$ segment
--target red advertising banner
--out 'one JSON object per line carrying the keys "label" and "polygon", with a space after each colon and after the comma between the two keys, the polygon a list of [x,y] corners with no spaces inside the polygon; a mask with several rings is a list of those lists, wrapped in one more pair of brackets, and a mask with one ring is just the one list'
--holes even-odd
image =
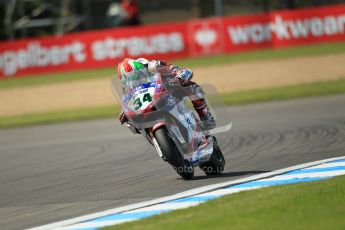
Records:
{"label": "red advertising banner", "polygon": [[270,47],[283,47],[287,46],[308,44],[322,42],[345,41],[345,4],[327,7],[313,8],[290,11],[279,11],[268,14],[264,14],[252,16],[244,16],[224,18],[224,34],[226,34],[226,52],[230,52],[248,50],[255,48]]}
{"label": "red advertising banner", "polygon": [[0,43],[0,78],[5,76],[33,74],[49,72],[82,69],[99,67],[112,66],[116,69],[116,63],[124,57],[139,57],[143,56],[154,59],[171,58],[178,58],[188,56],[188,50],[186,47],[186,38],[187,28],[184,23],[175,24],[139,27],[138,28],[116,29],[79,33],[58,37],[48,37],[39,39],[23,40],[10,42]]}
{"label": "red advertising banner", "polygon": [[273,35],[273,39],[274,47],[282,47],[296,45],[308,44],[322,42],[345,41],[345,4],[330,7],[326,7],[300,10],[291,12],[287,11],[276,12],[271,14],[271,23]]}
{"label": "red advertising banner", "polygon": [[277,11],[267,14],[263,14],[195,20],[179,23],[163,24],[130,28],[119,28],[106,30],[78,33],[57,37],[48,37],[37,39],[31,39],[0,43],[0,79],[12,76],[23,76],[32,74],[102,67],[115,67],[118,61],[125,57],[145,57],[149,59],[170,59],[202,55],[237,52],[261,48],[272,47],[276,48],[297,45],[325,42],[345,41],[345,3],[333,6],[313,8],[289,11]]}

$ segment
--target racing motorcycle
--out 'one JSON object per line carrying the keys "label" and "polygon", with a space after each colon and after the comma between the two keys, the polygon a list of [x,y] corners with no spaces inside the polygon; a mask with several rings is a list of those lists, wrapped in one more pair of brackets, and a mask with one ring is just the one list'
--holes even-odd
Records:
{"label": "racing motorcycle", "polygon": [[122,82],[115,76],[112,80],[112,87],[116,94],[119,98],[124,112],[128,119],[127,126],[133,133],[142,135],[156,150],[160,158],[169,163],[182,178],[187,179],[192,179],[194,175],[194,167],[200,167],[206,175],[215,175],[220,174],[224,171],[225,160],[215,137],[211,135],[209,130],[205,129],[192,108],[190,100],[191,96],[187,89],[180,84],[163,69],[154,73],[146,69],[142,69],[128,74],[126,80]]}

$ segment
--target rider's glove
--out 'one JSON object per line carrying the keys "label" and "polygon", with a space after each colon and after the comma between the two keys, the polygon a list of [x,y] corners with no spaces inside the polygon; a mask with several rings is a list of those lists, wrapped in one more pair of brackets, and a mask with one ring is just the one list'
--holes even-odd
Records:
{"label": "rider's glove", "polygon": [[190,81],[191,80],[193,76],[193,72],[191,70],[183,68],[179,69],[175,72],[175,77],[180,78],[178,79],[183,79],[187,81]]}
{"label": "rider's glove", "polygon": [[122,126],[126,121],[127,123],[128,119],[124,112],[120,112],[120,115],[119,113],[118,118]]}

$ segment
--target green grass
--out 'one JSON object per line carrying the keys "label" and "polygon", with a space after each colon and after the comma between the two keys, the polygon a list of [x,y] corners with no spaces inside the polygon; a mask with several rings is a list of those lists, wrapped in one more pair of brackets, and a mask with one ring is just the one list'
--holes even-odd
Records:
{"label": "green grass", "polygon": [[264,60],[276,59],[293,58],[300,57],[317,56],[330,54],[345,53],[345,42],[341,43],[328,43],[320,44],[305,46],[300,46],[292,47],[277,49],[259,49],[254,51],[246,52],[235,54],[228,54],[213,56],[198,57],[185,59],[181,59],[174,62],[178,65],[189,67],[203,66],[223,64],[228,64],[232,63],[253,61]]}
{"label": "green grass", "polygon": [[[226,196],[191,208],[180,210],[138,221],[120,225],[116,225],[116,229],[192,229],[234,229],[238,230],[245,229],[314,229],[312,230],[325,229],[340,230],[345,229],[345,176],[340,176],[329,180],[289,185],[278,186],[243,192]],[[115,229],[115,227],[107,227],[106,230]]]}
{"label": "green grass", "polygon": [[[322,82],[302,85],[280,87],[274,88],[250,90],[230,93],[222,95],[226,105],[237,105],[261,102],[294,99],[315,96],[319,96],[339,94],[345,93],[345,80],[339,80],[335,81]],[[115,117],[120,110],[118,105],[109,105],[100,107],[76,109],[64,111],[56,111],[45,113],[30,114],[10,117],[0,117],[0,128],[4,128],[42,124],[55,123],[60,122],[91,119]]]}
{"label": "green grass", "polygon": [[335,81],[330,81],[320,82],[308,84],[289,86],[278,87],[272,88],[262,89],[248,90],[225,94],[223,97],[225,104],[230,105],[236,105],[252,103],[264,102],[282,100],[288,100],[308,97],[315,96],[324,96],[329,95],[340,94],[345,93],[345,80],[337,80]]}
{"label": "green grass", "polygon": [[33,75],[29,77],[10,77],[0,81],[0,89],[10,88],[17,87],[25,87],[38,85],[51,84],[62,83],[74,81],[91,79],[98,78],[107,78],[111,77],[114,73],[115,69],[107,68],[103,68],[99,69],[88,70],[78,71],[74,71],[57,73],[53,73],[37,75]]}
{"label": "green grass", "polygon": [[[292,47],[281,49],[262,49],[254,51],[242,53],[221,55],[204,57],[200,57],[176,60],[171,61],[175,64],[192,68],[194,67],[221,64],[230,64],[232,63],[274,59],[281,58],[290,58],[308,56],[314,56],[332,54],[341,53],[345,53],[345,42],[341,43],[329,43],[306,46],[298,47]],[[93,70],[74,71],[66,73],[56,73],[37,75],[30,77],[8,78],[0,81],[0,89],[22,86],[30,86],[42,84],[53,84],[63,82],[82,80],[97,78],[108,78],[116,73],[116,63],[114,63],[114,68],[104,68]]]}

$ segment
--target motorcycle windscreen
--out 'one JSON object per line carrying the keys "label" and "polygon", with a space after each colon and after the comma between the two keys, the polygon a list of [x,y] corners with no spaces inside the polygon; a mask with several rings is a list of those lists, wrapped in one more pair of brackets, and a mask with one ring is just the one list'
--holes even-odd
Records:
{"label": "motorcycle windscreen", "polygon": [[127,75],[125,79],[124,78],[112,77],[111,84],[112,90],[118,102],[121,106],[122,110],[127,116],[131,124],[135,125],[139,129],[151,128],[155,125],[160,122],[165,122],[165,116],[163,112],[156,109],[156,105],[155,103],[159,98],[157,100],[157,95],[161,89],[162,85],[160,80],[160,76],[145,69],[133,72]]}
{"label": "motorcycle windscreen", "polygon": [[122,91],[122,84],[120,80],[117,76],[113,77],[112,76],[111,83],[111,88],[112,92],[116,99],[117,103],[117,104],[121,105],[122,103],[121,97],[122,98],[123,98]]}
{"label": "motorcycle windscreen", "polygon": [[112,78],[111,84],[113,92],[119,103],[122,107],[123,111],[132,113],[137,114],[151,106],[153,101],[156,90],[157,75],[145,69],[141,69],[143,70],[134,71],[123,76],[121,79],[117,77]]}

